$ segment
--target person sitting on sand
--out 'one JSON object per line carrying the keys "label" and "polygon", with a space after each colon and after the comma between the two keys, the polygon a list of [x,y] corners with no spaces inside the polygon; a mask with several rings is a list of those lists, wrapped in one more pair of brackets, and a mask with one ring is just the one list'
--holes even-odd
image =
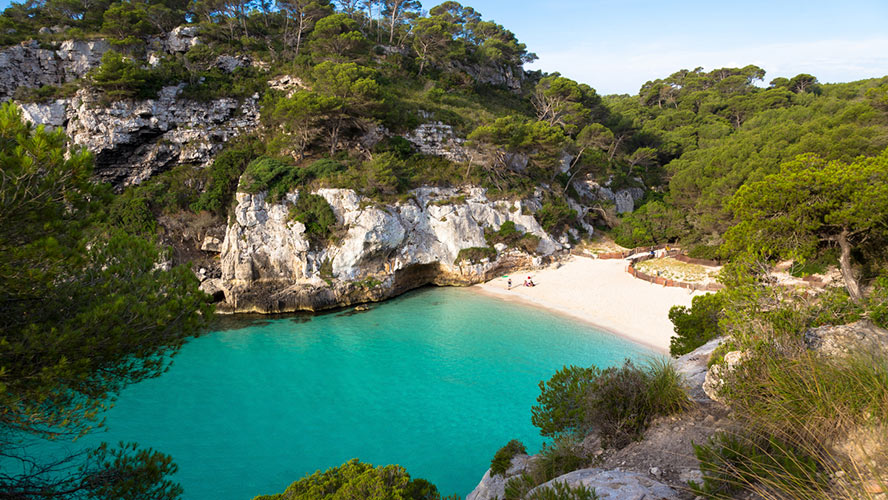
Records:
{"label": "person sitting on sand", "polygon": [[530,287],[534,287],[535,285],[533,282],[531,277],[529,275],[525,281],[525,286]]}

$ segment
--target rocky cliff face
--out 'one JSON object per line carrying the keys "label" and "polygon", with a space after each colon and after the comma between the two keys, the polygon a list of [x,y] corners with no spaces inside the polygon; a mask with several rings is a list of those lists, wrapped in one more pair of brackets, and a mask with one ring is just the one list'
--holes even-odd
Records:
{"label": "rocky cliff face", "polygon": [[[538,200],[516,201],[491,201],[480,188],[451,189],[423,188],[412,191],[410,200],[390,205],[381,205],[345,189],[321,189],[316,193],[326,199],[336,215],[339,228],[337,241],[324,246],[313,244],[305,233],[305,225],[289,219],[289,210],[300,194],[292,193],[278,203],[270,203],[264,194],[238,193],[234,218],[230,222],[221,249],[221,278],[204,284],[206,291],[224,290],[225,302],[219,306],[222,311],[274,313],[302,310],[317,310],[363,302],[381,300],[425,284],[469,284],[489,279],[512,268],[541,263],[543,259],[561,250],[562,246],[550,237],[527,210],[537,208]],[[540,237],[536,257],[498,245],[496,256],[475,262],[457,261],[460,250],[475,247],[486,247],[485,230],[496,231],[505,221],[514,221],[517,229]]]}

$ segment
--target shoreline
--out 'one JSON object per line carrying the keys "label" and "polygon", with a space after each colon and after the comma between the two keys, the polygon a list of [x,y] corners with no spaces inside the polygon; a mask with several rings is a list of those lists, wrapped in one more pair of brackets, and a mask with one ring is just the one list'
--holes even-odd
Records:
{"label": "shoreline", "polygon": [[[693,296],[702,293],[680,288],[667,288],[636,279],[625,272],[626,262],[622,260],[600,260],[574,256],[562,262],[560,266],[535,270],[515,271],[512,275],[512,288],[507,290],[507,278],[500,277],[468,288],[480,294],[542,308],[586,323],[607,333],[621,337],[668,356],[673,327],[668,315],[670,308],[676,305],[690,307]],[[526,276],[531,276],[537,286],[531,287],[521,286]]]}

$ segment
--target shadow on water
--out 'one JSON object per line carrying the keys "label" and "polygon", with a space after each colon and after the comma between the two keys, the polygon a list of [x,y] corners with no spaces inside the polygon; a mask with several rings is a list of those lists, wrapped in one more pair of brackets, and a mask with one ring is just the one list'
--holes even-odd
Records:
{"label": "shadow on water", "polygon": [[[366,303],[353,306],[342,307],[318,312],[301,312],[278,314],[243,313],[231,315],[215,315],[211,321],[207,331],[215,332],[237,330],[250,327],[267,325],[273,321],[286,319],[297,324],[311,322],[315,316],[335,315],[339,317],[348,317],[371,311],[386,304],[418,296],[439,288],[434,285],[427,285],[406,292],[398,296],[376,303]],[[431,305],[438,306],[444,303],[439,300],[432,300]]]}

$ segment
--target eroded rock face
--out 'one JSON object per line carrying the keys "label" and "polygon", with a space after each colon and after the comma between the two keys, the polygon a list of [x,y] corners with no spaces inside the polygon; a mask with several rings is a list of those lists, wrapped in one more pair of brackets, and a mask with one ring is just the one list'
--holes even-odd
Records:
{"label": "eroded rock face", "polygon": [[95,155],[95,172],[101,178],[119,187],[138,183],[157,173],[182,163],[201,166],[209,163],[225,142],[245,131],[255,128],[258,120],[257,99],[240,100],[227,98],[206,102],[186,100],[179,97],[183,85],[162,88],[156,99],[118,101],[106,106],[99,97],[86,90],[80,90],[74,98],[22,105],[24,118],[29,121],[54,127],[64,127],[75,144],[84,146]]}
{"label": "eroded rock face", "polygon": [[533,489],[528,495],[532,495],[539,490],[550,488],[556,483],[564,483],[574,487],[582,485],[589,489],[593,489],[600,500],[653,500],[678,498],[678,493],[668,486],[640,473],[615,470],[605,470],[597,468],[590,468],[574,471],[558,477]]}
{"label": "eroded rock face", "polygon": [[90,70],[99,64],[102,56],[111,46],[103,40],[83,41],[68,40],[61,43],[57,51],[42,47],[38,42],[32,40],[0,51],[0,100],[5,101],[9,99],[18,87],[36,88],[47,85],[59,85],[83,77]]}
{"label": "eroded rock face", "polygon": [[467,151],[463,145],[464,140],[457,137],[453,130],[452,126],[439,122],[424,123],[404,137],[416,146],[422,153],[442,157],[458,163],[466,161],[469,157]]}
{"label": "eroded rock face", "polygon": [[725,380],[729,374],[735,370],[746,358],[747,354],[742,351],[731,351],[725,354],[723,362],[715,364],[708,369],[702,388],[706,395],[713,400],[722,403],[726,403],[725,399],[721,397],[719,393],[726,382]]}
{"label": "eroded rock face", "polygon": [[480,482],[476,487],[466,498],[466,500],[496,500],[505,498],[505,486],[509,479],[520,475],[528,471],[535,460],[535,456],[529,456],[525,454],[519,454],[512,458],[511,464],[504,475],[491,475],[491,470],[488,469]]}
{"label": "eroded rock face", "polygon": [[574,186],[582,197],[594,200],[608,200],[615,204],[617,213],[621,214],[633,211],[636,203],[644,197],[645,191],[642,187],[635,187],[623,188],[616,190],[611,189],[609,183],[602,185],[589,178],[572,182]]}
{"label": "eroded rock face", "polygon": [[289,220],[289,209],[298,199],[299,193],[291,193],[278,203],[268,203],[265,194],[237,193],[235,214],[222,245],[222,278],[227,288],[225,310],[235,312],[286,312],[298,310],[316,310],[361,302],[381,300],[424,284],[470,284],[489,279],[507,269],[531,264],[531,256],[514,251],[504,250],[493,259],[484,259],[477,263],[455,262],[461,249],[487,246],[484,229],[497,230],[505,221],[513,221],[518,229],[541,238],[536,252],[546,257],[561,249],[530,214],[522,215],[521,202],[490,201],[483,189],[421,188],[411,192],[413,198],[390,206],[373,203],[346,189],[321,189],[316,193],[326,199],[336,215],[341,236],[335,243],[324,246],[311,243],[301,223]]}
{"label": "eroded rock face", "polygon": [[691,352],[684,355],[678,358],[674,361],[674,365],[679,372],[683,374],[688,385],[689,395],[694,401],[705,403],[711,399],[704,390],[704,385],[708,371],[708,362],[712,354],[719,345],[723,342],[724,338],[718,338],[710,341]]}

